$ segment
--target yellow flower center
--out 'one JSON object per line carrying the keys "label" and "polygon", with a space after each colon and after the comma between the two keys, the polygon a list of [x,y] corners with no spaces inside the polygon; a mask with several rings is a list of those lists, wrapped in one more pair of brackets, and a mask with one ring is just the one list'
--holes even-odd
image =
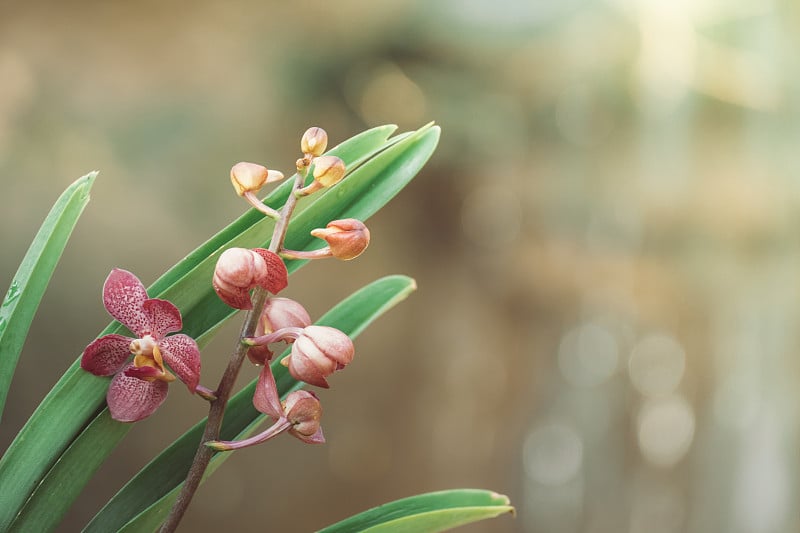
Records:
{"label": "yellow flower center", "polygon": [[133,362],[134,366],[138,368],[146,366],[154,368],[159,371],[159,375],[143,379],[151,382],[157,380],[168,382],[174,381],[177,378],[164,367],[163,359],[157,344],[151,335],[145,335],[143,338],[132,341],[130,347],[131,353],[135,356]]}

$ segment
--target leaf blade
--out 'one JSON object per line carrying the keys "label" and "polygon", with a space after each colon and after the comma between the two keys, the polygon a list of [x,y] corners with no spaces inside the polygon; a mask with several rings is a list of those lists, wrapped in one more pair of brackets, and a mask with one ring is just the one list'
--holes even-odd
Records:
{"label": "leaf blade", "polygon": [[354,531],[360,531],[374,533],[419,533],[443,531],[466,524],[498,516],[507,513],[514,513],[514,509],[506,496],[490,491],[475,489],[453,489],[445,491],[432,492],[409,497],[378,506],[340,521],[319,531],[318,533],[348,533]]}
{"label": "leaf blade", "polygon": [[4,409],[11,381],[32,321],[40,302],[68,240],[78,220],[89,200],[89,193],[97,175],[96,170],[75,181],[60,195],[46,217],[25,255],[12,281],[5,298],[0,306],[0,417]]}

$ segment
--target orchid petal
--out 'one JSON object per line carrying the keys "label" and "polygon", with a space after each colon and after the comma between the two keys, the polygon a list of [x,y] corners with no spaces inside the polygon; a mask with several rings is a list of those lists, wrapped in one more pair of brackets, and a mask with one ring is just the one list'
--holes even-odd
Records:
{"label": "orchid petal", "polygon": [[253,403],[257,410],[268,415],[277,420],[283,416],[280,400],[275,380],[269,365],[265,365],[262,369],[257,382],[253,399]]}
{"label": "orchid petal", "polygon": [[252,303],[250,297],[250,287],[247,286],[243,287],[232,284],[222,279],[215,273],[212,279],[212,286],[219,297],[223,302],[232,307],[239,309],[252,309]]}
{"label": "orchid petal", "polygon": [[293,429],[289,429],[289,433],[295,437],[309,444],[320,444],[325,443],[325,440],[321,426],[314,434],[309,436],[303,435]]}
{"label": "orchid petal", "polygon": [[299,337],[292,346],[292,357],[300,355],[302,359],[312,361],[315,367],[326,376],[334,372],[336,369],[337,362],[331,358],[321,349],[320,344],[316,339],[304,334]]}
{"label": "orchid petal", "polygon": [[293,350],[292,354],[289,357],[289,362],[288,367],[291,375],[296,379],[312,385],[324,388],[330,388],[325,378],[331,372],[325,373],[319,369],[315,362],[303,353],[297,353]]}
{"label": "orchid petal", "polygon": [[164,360],[175,373],[187,386],[190,392],[194,393],[196,388],[199,383],[201,363],[199,349],[194,339],[184,334],[180,334],[167,337],[159,341],[158,346]]}
{"label": "orchid petal", "polygon": [[267,267],[266,275],[264,279],[259,280],[259,285],[273,294],[277,294],[288,285],[288,273],[285,264],[279,255],[266,249],[260,248],[256,248],[252,250],[262,257],[266,263]]}
{"label": "orchid petal", "polygon": [[225,290],[215,283],[214,287],[220,299],[227,305],[235,309],[248,310],[253,308],[248,288],[238,288],[230,290]]}
{"label": "orchid petal", "polygon": [[163,338],[166,334],[180,331],[182,327],[182,321],[180,312],[176,306],[167,300],[153,298],[145,300],[142,305],[145,313],[147,314],[150,325],[150,329],[149,333],[157,340]]}
{"label": "orchid petal", "polygon": [[[324,326],[311,325],[305,328],[303,337],[298,340],[302,343],[303,349],[309,350],[309,354],[316,358],[323,357],[337,363],[343,367],[352,362],[354,354],[354,346],[352,341],[346,334],[332,327]],[[314,347],[314,353],[309,349],[310,345]]]}
{"label": "orchid petal", "polygon": [[114,268],[105,281],[103,292],[103,300],[106,310],[117,320],[140,338],[151,329],[150,318],[141,305],[148,299],[144,286],[134,274],[125,270]]}
{"label": "orchid petal", "polygon": [[147,381],[125,375],[125,368],[113,378],[109,387],[107,395],[107,402],[112,418],[121,422],[134,422],[150,416],[165,400],[168,390],[168,383],[159,380]]}
{"label": "orchid petal", "polygon": [[168,371],[147,365],[138,367],[136,365],[127,367],[123,373],[127,376],[149,381],[151,378],[160,380],[169,383],[176,380],[174,375]]}
{"label": "orchid petal", "polygon": [[85,370],[97,376],[109,376],[118,372],[131,355],[130,348],[130,344],[134,339],[124,336],[116,334],[110,334],[99,338],[88,345],[84,351],[81,360],[81,367]]}
{"label": "orchid petal", "polygon": [[147,378],[158,378],[163,375],[162,371],[157,368],[150,366],[143,366],[139,367],[133,366],[129,366],[124,370],[124,374],[129,377],[132,377],[143,380]]}
{"label": "orchid petal", "polygon": [[262,346],[253,346],[248,349],[247,354],[250,361],[254,364],[260,366],[266,365],[272,358],[274,354],[266,344]]}

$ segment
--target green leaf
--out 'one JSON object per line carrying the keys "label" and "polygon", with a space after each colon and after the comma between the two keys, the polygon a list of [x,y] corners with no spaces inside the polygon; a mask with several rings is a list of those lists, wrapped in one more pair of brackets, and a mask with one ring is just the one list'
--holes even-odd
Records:
{"label": "green leaf", "polygon": [[89,193],[98,172],[92,172],[75,181],[63,192],[49,212],[20,265],[13,279],[0,309],[0,417],[2,414],[13,375],[33,318],[73,229],[89,200]]}
{"label": "green leaf", "polygon": [[489,491],[474,489],[455,489],[418,495],[394,501],[368,510],[320,530],[319,533],[348,533],[356,531],[374,533],[421,533],[445,531],[459,526],[509,513],[514,513],[514,509],[506,496]]}
{"label": "green leaf", "polygon": [[[151,531],[161,523],[168,512],[185,478],[206,424],[204,419],[192,428],[152,461],[115,495],[87,526],[85,532],[124,531]],[[403,276],[387,276],[368,285],[341,302],[316,323],[338,328],[354,338],[377,318],[408,296],[416,287],[413,279]],[[253,381],[232,398],[229,404],[221,434],[224,440],[239,440],[252,434],[265,417],[251,406],[256,380]],[[302,385],[293,379],[277,358],[273,368],[280,393],[284,396]],[[206,475],[211,475],[232,453],[218,453],[213,457]]]}
{"label": "green leaf", "polygon": [[[104,408],[108,379],[94,376],[82,371],[77,360],[50,392],[0,460],[0,530],[7,528],[25,505],[38,505],[37,498],[62,501],[59,507],[68,506],[82,490],[86,480],[76,479],[69,484],[54,486],[45,483],[44,476],[59,478],[58,470],[71,467],[58,458]],[[387,140],[394,127],[387,126],[362,133],[332,150],[344,159],[350,170],[347,178],[335,187],[297,202],[296,218],[320,211],[326,211],[316,215],[322,220],[350,217],[366,218],[378,210],[408,183],[430,157],[438,141],[439,128],[428,126],[410,134]],[[183,332],[195,338],[202,348],[216,331],[234,312],[217,298],[209,284],[218,255],[231,246],[252,247],[267,246],[274,222],[253,211],[249,211],[174,267],[151,286],[148,292],[151,297],[165,298],[176,304],[183,314]],[[286,239],[299,249],[309,246],[314,239],[293,219]],[[108,438],[101,447],[95,447],[91,460],[99,465],[117,444]],[[285,183],[264,200],[272,207],[281,207],[290,186]],[[119,324],[113,323],[100,334],[125,332]],[[290,271],[297,270],[304,262],[295,261],[287,265]],[[59,519],[58,513],[48,513],[54,525]],[[125,435],[122,430],[117,436],[117,442]],[[41,484],[50,488],[35,490]]]}

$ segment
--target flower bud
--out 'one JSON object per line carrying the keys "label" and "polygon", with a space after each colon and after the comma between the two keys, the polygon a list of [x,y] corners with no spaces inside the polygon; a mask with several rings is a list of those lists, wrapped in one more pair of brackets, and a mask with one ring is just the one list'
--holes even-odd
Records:
{"label": "flower bud", "polygon": [[294,327],[304,328],[311,325],[312,321],[306,309],[298,302],[288,298],[274,297],[267,300],[258,326],[262,329],[262,333],[256,333],[258,335],[271,333],[279,329]]}
{"label": "flower bud", "polygon": [[327,147],[328,137],[324,129],[317,127],[312,127],[307,130],[302,137],[301,142],[301,151],[305,154],[309,154],[314,156],[318,156],[322,155]]}
{"label": "flower bud", "polygon": [[320,228],[310,231],[311,235],[323,239],[327,242],[333,256],[342,260],[348,260],[353,259],[361,254],[368,247],[370,240],[370,233],[367,227],[360,221],[356,219],[343,219],[329,222],[324,229]]}
{"label": "flower bud", "polygon": [[325,378],[334,372],[343,368],[352,361],[354,353],[354,347],[350,338],[342,332],[332,327],[311,325],[305,328],[302,333],[294,342],[290,355],[280,362],[288,367],[291,374],[295,379],[324,388],[330,387]]}
{"label": "flower bud", "polygon": [[313,174],[314,180],[324,187],[331,187],[343,179],[346,171],[345,164],[341,159],[335,156],[322,156],[314,159],[314,169]]}
{"label": "flower bud", "polygon": [[285,288],[288,282],[286,269],[280,257],[270,251],[258,248],[251,250],[240,248],[230,248],[222,253],[218,260],[212,280],[213,287],[218,295],[226,304],[237,309],[252,309],[249,291],[258,285],[274,294]]}
{"label": "flower bud", "polygon": [[320,420],[322,413],[321,403],[313,392],[302,390],[298,390],[289,394],[284,404],[284,412],[287,419],[292,424],[288,432],[304,442],[312,444],[325,442],[320,424]]}
{"label": "flower bud", "polygon": [[[259,337],[263,335],[272,333],[277,330],[290,327],[304,328],[312,323],[310,316],[303,306],[299,302],[286,298],[268,298],[256,328],[254,336]],[[261,346],[251,346],[248,352],[248,357],[254,364],[263,365],[270,361],[273,354],[267,345]]]}
{"label": "flower bud", "polygon": [[230,173],[232,183],[238,195],[241,196],[248,192],[258,192],[267,181],[270,173],[266,167],[254,163],[240,162],[233,166]]}

